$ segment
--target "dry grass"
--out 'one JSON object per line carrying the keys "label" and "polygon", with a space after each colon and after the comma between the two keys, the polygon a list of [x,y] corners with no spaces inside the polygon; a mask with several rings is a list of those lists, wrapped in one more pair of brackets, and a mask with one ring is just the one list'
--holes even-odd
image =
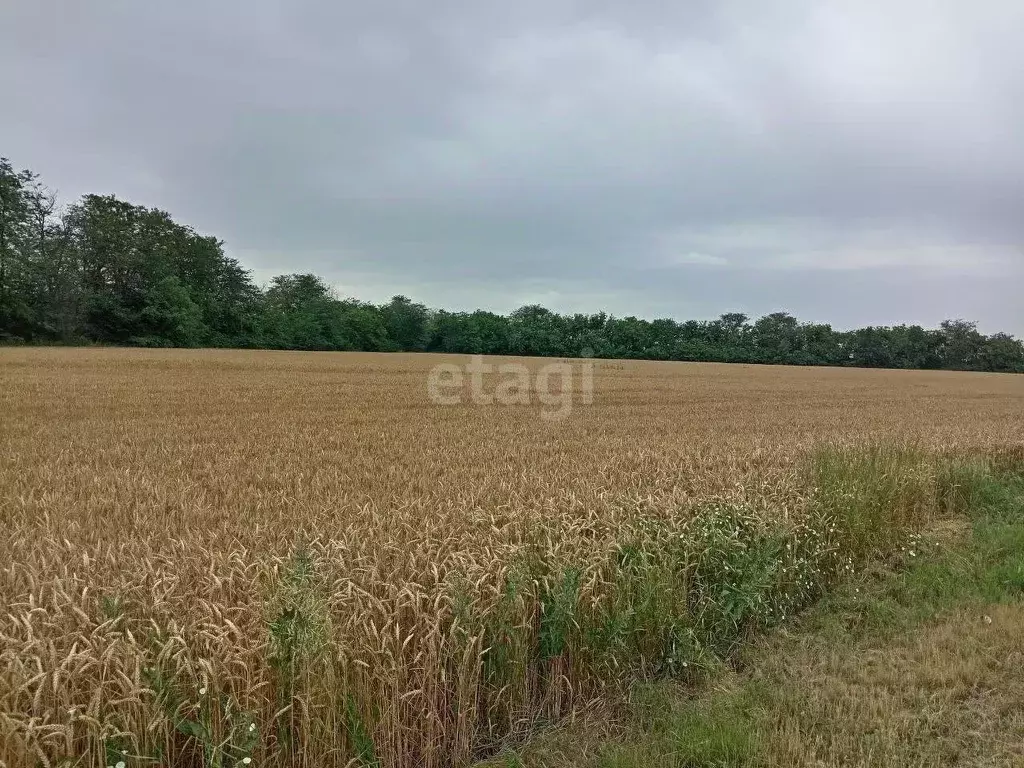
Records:
{"label": "dry grass", "polygon": [[610,362],[597,363],[595,400],[562,422],[540,420],[537,406],[435,406],[426,398],[426,375],[434,356],[190,351],[6,349],[0,353],[0,596],[7,609],[0,614],[0,760],[9,768],[76,760],[82,765],[175,763],[231,766],[250,758],[255,764],[441,766],[462,763],[530,727],[538,717],[557,717],[585,704],[602,685],[645,668],[644,647],[628,646],[639,668],[623,669],[624,655],[589,656],[579,638],[584,609],[607,617],[624,584],[608,564],[628,546],[691,536],[694,510],[727,506],[757,520],[801,526],[809,508],[804,457],[814,443],[887,439],[944,451],[1020,450],[1024,428],[1024,376]]}
{"label": "dry grass", "polygon": [[1024,766],[1024,715],[1019,708],[1024,686],[1021,632],[1024,627],[1024,605],[1010,604],[958,611],[928,623],[893,641],[872,639],[857,646],[825,649],[818,645],[807,651],[766,657],[764,675],[786,690],[786,698],[779,697],[766,726],[762,764],[776,766],[846,765],[885,768],[892,766]]}
{"label": "dry grass", "polygon": [[677,688],[654,685],[632,714],[643,716],[649,708],[654,719],[673,711],[667,722],[657,722],[653,730],[613,732],[577,725],[544,733],[512,761],[506,756],[486,763],[495,768],[510,764],[540,768],[707,768],[725,766],[757,768],[823,768],[830,765],[863,768],[1002,768],[1024,765],[1024,718],[1019,705],[1024,692],[1021,639],[1024,628],[1024,605],[1010,603],[957,609],[897,635],[871,635],[858,641],[829,645],[817,637],[777,638],[753,655],[755,676],[724,672],[695,699],[686,699]]}

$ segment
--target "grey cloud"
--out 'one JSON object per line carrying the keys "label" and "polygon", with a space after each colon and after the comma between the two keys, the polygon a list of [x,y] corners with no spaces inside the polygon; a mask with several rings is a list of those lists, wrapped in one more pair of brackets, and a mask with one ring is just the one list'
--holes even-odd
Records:
{"label": "grey cloud", "polygon": [[1018,50],[1024,7],[1009,0],[829,4],[793,2],[603,3],[556,0],[501,4],[450,0],[361,4],[314,1],[145,4],[98,0],[88,6],[52,0],[0,9],[0,86],[5,94],[0,151],[39,171],[64,193],[111,192],[157,206],[223,238],[261,278],[285,270],[315,270],[356,295],[379,299],[399,290],[434,304],[502,309],[539,296],[556,308],[644,315],[708,316],[735,309],[757,312],[781,309],[838,324],[936,322],[946,316],[974,316],[987,328],[1024,332],[1024,313],[1014,295],[1024,273],[1020,203],[1024,196],[1024,54]]}

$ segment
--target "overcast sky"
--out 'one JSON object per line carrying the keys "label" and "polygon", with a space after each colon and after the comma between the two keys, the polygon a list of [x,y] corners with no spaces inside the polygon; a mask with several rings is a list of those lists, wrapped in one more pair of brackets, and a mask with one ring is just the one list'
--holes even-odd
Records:
{"label": "overcast sky", "polygon": [[377,301],[401,292],[436,307],[507,310],[536,301],[554,309],[687,318],[783,310],[840,327],[971,318],[985,330],[1024,333],[1024,7],[1020,0],[746,0],[490,1],[484,0],[172,0],[3,0],[0,4],[0,154],[36,171],[67,200],[92,191],[164,208],[195,229],[219,236],[261,283],[280,272],[315,271],[349,295]]}

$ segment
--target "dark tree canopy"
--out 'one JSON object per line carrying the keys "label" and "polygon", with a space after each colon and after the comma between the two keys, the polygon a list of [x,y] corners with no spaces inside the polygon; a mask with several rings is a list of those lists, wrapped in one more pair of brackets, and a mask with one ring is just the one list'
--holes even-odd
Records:
{"label": "dark tree canopy", "polygon": [[983,335],[973,322],[952,318],[933,330],[915,326],[873,327],[840,332],[828,325],[802,322],[782,311],[753,320],[735,311],[712,321],[618,318],[603,313],[560,315],[538,305],[525,306],[505,316],[481,310],[470,313],[433,310],[400,294],[380,306],[336,295],[316,274],[279,275],[265,289],[255,285],[249,272],[225,254],[221,240],[198,234],[163,211],[133,205],[111,196],[88,195],[61,210],[36,175],[0,158],[0,343],[85,343],[188,347],[206,346],[316,350],[410,351],[572,357],[582,355],[613,358],[1024,372],[1024,344],[1008,334]]}

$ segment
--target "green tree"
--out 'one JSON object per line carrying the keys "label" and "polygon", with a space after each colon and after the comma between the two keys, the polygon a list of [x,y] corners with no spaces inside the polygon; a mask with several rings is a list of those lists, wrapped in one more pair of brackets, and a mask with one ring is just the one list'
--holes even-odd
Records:
{"label": "green tree", "polygon": [[0,158],[0,338],[31,337],[35,320],[29,296],[32,288],[32,273],[30,261],[32,225],[30,207],[30,189],[36,177],[28,171],[15,171],[8,158]]}
{"label": "green tree", "polygon": [[711,321],[609,317],[606,313],[562,315],[536,304],[522,307],[506,316],[482,310],[469,313],[432,310],[400,294],[381,306],[352,299],[339,299],[322,279],[311,273],[277,276],[264,292],[253,283],[250,273],[225,253],[223,242],[175,222],[168,213],[107,196],[87,195],[60,212],[55,197],[30,170],[16,171],[11,162],[0,157],[0,340],[82,342],[189,346],[204,345],[324,350],[413,351],[551,356],[595,355],[602,357],[911,368],[932,368],[1024,372],[1024,343],[1006,334],[982,335],[972,321],[947,320],[935,331],[916,326],[870,327],[841,332],[821,323],[801,323],[786,312],[774,312],[751,323],[746,314],[733,312]]}
{"label": "green tree", "polygon": [[83,321],[85,335],[100,341],[115,343],[130,343],[133,337],[150,337],[142,312],[149,302],[150,290],[154,284],[175,274],[175,252],[180,246],[180,233],[168,214],[158,210],[135,206],[110,196],[87,195],[67,212],[66,219],[70,237],[80,263],[84,310]]}
{"label": "green tree", "polygon": [[466,313],[453,313],[442,310],[438,310],[432,314],[429,326],[429,341],[427,347],[430,351],[450,353],[459,353],[482,354],[484,350],[484,345],[479,330],[472,316]]}
{"label": "green tree", "polygon": [[787,363],[792,361],[795,354],[802,349],[798,321],[786,312],[776,312],[763,317],[754,323],[751,334],[757,362],[769,363]]}
{"label": "green tree", "polygon": [[334,304],[340,324],[337,349],[346,350],[377,351],[390,351],[395,346],[389,337],[384,318],[379,308],[373,304],[352,299],[347,299]]}
{"label": "green tree", "polygon": [[171,275],[163,278],[151,285],[147,290],[146,301],[141,313],[143,335],[132,339],[133,343],[156,346],[173,346],[186,347],[197,346],[202,342],[206,329],[202,319],[202,311],[176,276]]}
{"label": "green tree", "polygon": [[430,338],[429,321],[429,312],[425,306],[414,302],[402,295],[396,295],[381,309],[388,335],[398,350],[405,351],[421,351],[426,349]]}
{"label": "green tree", "polygon": [[340,341],[337,336],[340,324],[333,305],[334,299],[330,287],[313,273],[274,276],[265,294],[265,325],[268,341],[274,346],[297,349],[318,350],[338,349]]}
{"label": "green tree", "polygon": [[985,344],[985,337],[977,331],[977,323],[960,319],[943,321],[940,325],[940,336],[941,340],[939,350],[940,359],[944,368],[959,370],[974,370],[979,368],[981,363],[981,354]]}
{"label": "green tree", "polygon": [[561,354],[562,346],[559,330],[559,318],[549,310],[539,305],[527,305],[516,310],[509,316],[509,353],[527,356],[554,356]]}
{"label": "green tree", "polygon": [[1005,372],[1024,373],[1024,344],[1010,335],[1003,333],[997,333],[985,339],[978,356],[978,367],[982,370],[998,372]]}

